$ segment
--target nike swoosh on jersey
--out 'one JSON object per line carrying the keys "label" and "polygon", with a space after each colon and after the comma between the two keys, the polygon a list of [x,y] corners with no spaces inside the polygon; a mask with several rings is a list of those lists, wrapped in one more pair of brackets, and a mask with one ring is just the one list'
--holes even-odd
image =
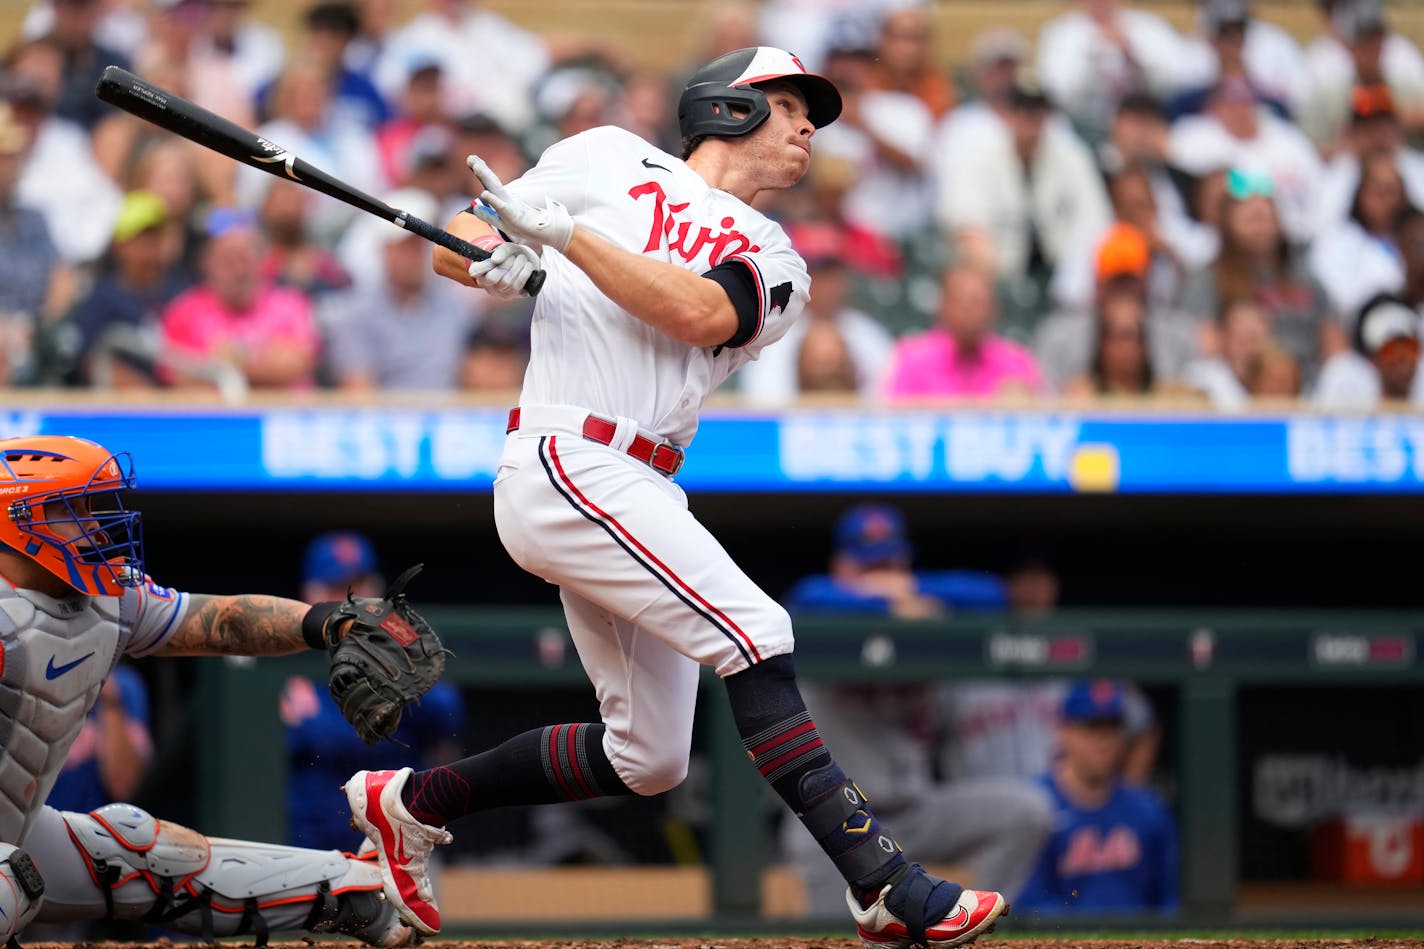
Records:
{"label": "nike swoosh on jersey", "polygon": [[651,162],[647,157],[642,159],[641,164],[645,167],[651,169],[656,168],[670,173],[671,170],[659,164]]}
{"label": "nike swoosh on jersey", "polygon": [[55,657],[51,656],[47,664],[45,675],[48,680],[53,680],[73,669],[94,655],[96,653],[92,652],[72,661],[58,666],[54,664]]}

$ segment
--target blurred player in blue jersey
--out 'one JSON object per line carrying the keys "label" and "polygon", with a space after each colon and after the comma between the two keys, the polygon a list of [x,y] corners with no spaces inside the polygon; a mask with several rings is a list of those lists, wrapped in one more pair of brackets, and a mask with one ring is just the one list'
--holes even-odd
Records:
{"label": "blurred player in blue jersey", "polygon": [[798,613],[873,614],[909,619],[945,616],[957,611],[1003,611],[1008,605],[1008,591],[1003,579],[988,573],[968,570],[923,570],[912,567],[914,553],[903,516],[897,507],[872,502],[847,509],[835,525],[835,548],[828,573],[804,577],[787,595],[786,607]]}
{"label": "blurred player in blue jersey", "polygon": [[[943,725],[936,715],[935,683],[805,683],[800,688],[822,736],[836,748],[839,762],[851,772],[865,776],[860,787],[881,813],[903,828],[899,842],[923,860],[964,867],[975,886],[998,890],[1011,899],[1028,875],[1052,824],[1048,798],[1037,785],[1018,777],[941,781],[935,773],[933,740]],[[809,614],[917,619],[965,613],[1001,612],[1008,607],[1008,590],[1002,578],[980,571],[915,569],[913,548],[903,514],[893,505],[873,503],[851,507],[837,521],[829,573],[805,577],[791,589],[784,604],[794,617]],[[782,850],[805,888],[809,912],[819,918],[844,909],[844,881],[799,824],[783,822]]]}
{"label": "blurred player in blue jersey", "polygon": [[[331,792],[356,770],[395,766],[425,767],[429,761],[452,760],[460,756],[459,737],[465,726],[465,709],[459,691],[447,681],[438,682],[420,701],[406,710],[394,738],[399,744],[366,745],[358,738],[331,697],[325,683],[316,683],[304,676],[293,676],[286,682],[280,702],[289,766],[287,786],[288,841],[295,846],[356,851],[365,836],[350,827],[350,812],[343,806],[333,806]],[[320,535],[311,541],[304,556],[301,597],[307,603],[345,599],[349,590],[357,595],[380,596],[386,587],[371,540],[356,531],[340,531]]]}
{"label": "blurred player in blue jersey", "polygon": [[1121,772],[1126,743],[1124,724],[1126,686],[1121,682],[1106,679],[1074,682],[1063,700],[1059,738],[1061,752],[1052,770],[1041,779],[1051,796],[1057,813],[1054,829],[1029,880],[1015,902],[1017,907],[1048,916],[1078,912],[1086,914],[1173,912],[1178,906],[1178,842],[1173,818],[1154,792],[1125,783]]}

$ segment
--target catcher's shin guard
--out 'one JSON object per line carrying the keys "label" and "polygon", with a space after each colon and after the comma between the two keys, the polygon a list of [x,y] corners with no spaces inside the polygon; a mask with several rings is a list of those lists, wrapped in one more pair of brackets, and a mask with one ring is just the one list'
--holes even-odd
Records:
{"label": "catcher's shin guard", "polygon": [[207,837],[185,827],[157,819],[131,804],[111,804],[87,814],[62,812],[69,836],[84,861],[97,891],[92,905],[65,907],[67,918],[142,919],[162,927],[211,939],[224,936],[251,935],[261,947],[272,933],[303,931],[344,933],[376,946],[405,945],[413,936],[383,897],[381,875],[376,864],[334,851],[321,851],[270,844]]}
{"label": "catcher's shin guard", "polygon": [[39,911],[44,890],[44,883],[33,861],[23,850],[8,844],[0,844],[0,943],[6,943],[28,925]]}

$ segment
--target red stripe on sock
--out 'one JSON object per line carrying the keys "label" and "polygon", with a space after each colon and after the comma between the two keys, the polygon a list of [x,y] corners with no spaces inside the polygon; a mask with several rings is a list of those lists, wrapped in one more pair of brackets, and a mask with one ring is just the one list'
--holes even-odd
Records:
{"label": "red stripe on sock", "polygon": [[560,725],[555,725],[552,730],[549,744],[550,762],[554,776],[560,788],[568,799],[576,800],[577,796],[565,780],[559,763],[558,752],[559,731],[566,726]]}
{"label": "red stripe on sock", "polygon": [[571,725],[569,729],[568,746],[568,756],[570,765],[573,770],[575,779],[584,793],[583,798],[592,798],[596,796],[594,792],[585,779],[578,762],[576,751],[576,744],[582,725]]}
{"label": "red stripe on sock", "polygon": [[824,745],[818,736],[814,741],[793,750],[759,767],[759,771],[765,776],[783,764]]}
{"label": "red stripe on sock", "polygon": [[788,731],[781,733],[750,749],[752,756],[759,756],[790,739],[815,729],[815,723],[810,720]]}

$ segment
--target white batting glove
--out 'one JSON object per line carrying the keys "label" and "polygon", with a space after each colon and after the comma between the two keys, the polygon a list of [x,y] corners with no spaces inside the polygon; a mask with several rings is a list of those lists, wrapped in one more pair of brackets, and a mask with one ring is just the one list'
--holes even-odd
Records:
{"label": "white batting glove", "polygon": [[490,256],[485,259],[471,262],[468,272],[479,287],[501,301],[511,300],[522,295],[524,285],[532,273],[539,268],[540,258],[534,250],[522,244],[500,240],[496,237],[490,236],[474,243],[490,251]]}
{"label": "white batting glove", "polygon": [[566,250],[573,234],[574,222],[566,208],[552,199],[547,199],[544,208],[537,208],[508,192],[500,180],[479,156],[469,155],[466,163],[485,190],[472,206],[473,213],[480,219],[518,240],[550,245],[562,252]]}

